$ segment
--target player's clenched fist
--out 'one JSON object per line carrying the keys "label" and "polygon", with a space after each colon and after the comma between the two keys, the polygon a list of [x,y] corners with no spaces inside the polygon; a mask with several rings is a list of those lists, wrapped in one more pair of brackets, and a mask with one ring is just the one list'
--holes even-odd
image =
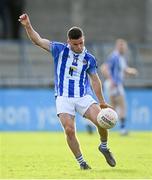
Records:
{"label": "player's clenched fist", "polygon": [[29,18],[27,14],[22,14],[19,18],[19,20],[23,26],[25,26],[29,24],[30,22]]}

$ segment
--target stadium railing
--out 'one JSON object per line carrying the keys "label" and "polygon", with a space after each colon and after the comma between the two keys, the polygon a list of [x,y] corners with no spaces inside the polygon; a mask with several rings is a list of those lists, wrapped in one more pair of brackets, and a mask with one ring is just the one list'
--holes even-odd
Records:
{"label": "stadium railing", "polygon": [[[35,46],[28,41],[12,41],[0,40],[0,87],[27,87],[25,86],[32,87],[46,87],[54,85],[54,67],[51,55],[43,50]],[[152,80],[151,76],[152,64],[152,44],[129,44],[130,49],[128,54],[129,58],[129,64],[132,66],[137,68],[140,74],[136,77],[128,77],[126,81],[126,86],[135,87],[152,87]],[[97,43],[95,44],[87,44],[87,48],[97,57],[99,67],[103,62],[104,62],[107,56],[111,51],[114,43]]]}

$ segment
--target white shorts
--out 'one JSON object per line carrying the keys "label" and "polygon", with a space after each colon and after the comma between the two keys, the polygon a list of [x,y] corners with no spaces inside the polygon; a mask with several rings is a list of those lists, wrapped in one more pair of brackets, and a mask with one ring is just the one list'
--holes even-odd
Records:
{"label": "white shorts", "polygon": [[124,92],[124,88],[122,84],[119,85],[115,87],[112,87],[111,82],[112,81],[106,80],[104,83],[104,91],[107,96],[117,96],[122,95],[123,97],[125,93]]}
{"label": "white shorts", "polygon": [[84,95],[86,96],[73,98],[69,97],[57,96],[56,100],[56,104],[57,114],[58,115],[61,113],[67,113],[71,115],[75,116],[76,112],[80,113],[83,116],[87,110],[91,105],[95,103],[96,104],[98,103],[89,95]]}
{"label": "white shorts", "polygon": [[119,86],[114,87],[111,92],[111,96],[124,96],[124,87],[121,85],[117,85]]}

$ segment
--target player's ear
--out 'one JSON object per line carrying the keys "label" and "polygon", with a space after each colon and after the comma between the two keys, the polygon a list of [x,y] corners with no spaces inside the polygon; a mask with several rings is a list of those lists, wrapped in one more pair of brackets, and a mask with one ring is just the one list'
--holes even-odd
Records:
{"label": "player's ear", "polygon": [[83,36],[83,40],[85,41],[85,36]]}
{"label": "player's ear", "polygon": [[68,37],[67,42],[71,47],[71,41]]}
{"label": "player's ear", "polygon": [[67,43],[71,42],[70,41],[69,37],[67,40]]}

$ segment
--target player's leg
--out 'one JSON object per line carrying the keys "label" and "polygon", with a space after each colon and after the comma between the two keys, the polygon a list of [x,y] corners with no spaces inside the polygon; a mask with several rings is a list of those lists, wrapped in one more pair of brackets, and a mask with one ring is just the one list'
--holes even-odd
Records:
{"label": "player's leg", "polygon": [[97,117],[98,113],[102,110],[101,109],[99,105],[94,103],[95,104],[90,105],[90,106],[85,113],[84,116],[85,117],[94,123],[95,127],[96,126],[100,136],[100,139],[103,141],[107,141],[108,136],[108,132],[107,130],[100,127],[97,121]]}
{"label": "player's leg", "polygon": [[125,97],[122,95],[121,95],[117,97],[117,106],[118,108],[117,109],[120,121],[120,131],[121,135],[127,135],[128,133],[126,129],[126,108]]}
{"label": "player's leg", "polygon": [[116,162],[112,154],[107,147],[108,135],[108,130],[100,127],[97,121],[97,116],[100,111],[101,110],[99,105],[95,104],[92,104],[85,113],[84,116],[91,120],[96,126],[99,134],[100,136],[101,143],[98,148],[99,148],[99,150],[104,156],[108,164],[113,167],[116,165]]}
{"label": "player's leg", "polygon": [[71,150],[76,157],[79,156],[80,156],[81,153],[79,143],[77,139],[75,129],[75,125],[74,116],[70,115],[66,113],[63,113],[59,114],[59,117],[62,125],[64,129],[64,131],[66,135],[67,142]]}
{"label": "player's leg", "polygon": [[75,112],[75,106],[73,100],[73,98],[64,97],[60,96],[62,97],[57,97],[56,102],[57,113],[59,117],[61,123],[63,127],[66,137],[67,143],[72,152],[80,165],[81,169],[90,169],[90,167],[88,166],[83,158],[80,148],[80,146],[78,140],[76,136],[75,121],[74,122]]}
{"label": "player's leg", "polygon": [[110,101],[110,103],[112,106],[117,112],[119,117],[120,127],[120,131],[121,135],[127,135],[128,131],[127,133],[126,126],[126,110],[125,95],[124,89],[122,85],[120,85],[113,90],[111,90]]}
{"label": "player's leg", "polygon": [[73,153],[75,157],[80,165],[81,169],[90,169],[90,168],[87,164],[82,155],[80,148],[79,142],[76,135],[75,125],[74,116],[71,115],[66,113],[61,113],[60,115],[59,113],[59,117],[62,125],[63,126],[66,137],[67,142],[69,147]]}

